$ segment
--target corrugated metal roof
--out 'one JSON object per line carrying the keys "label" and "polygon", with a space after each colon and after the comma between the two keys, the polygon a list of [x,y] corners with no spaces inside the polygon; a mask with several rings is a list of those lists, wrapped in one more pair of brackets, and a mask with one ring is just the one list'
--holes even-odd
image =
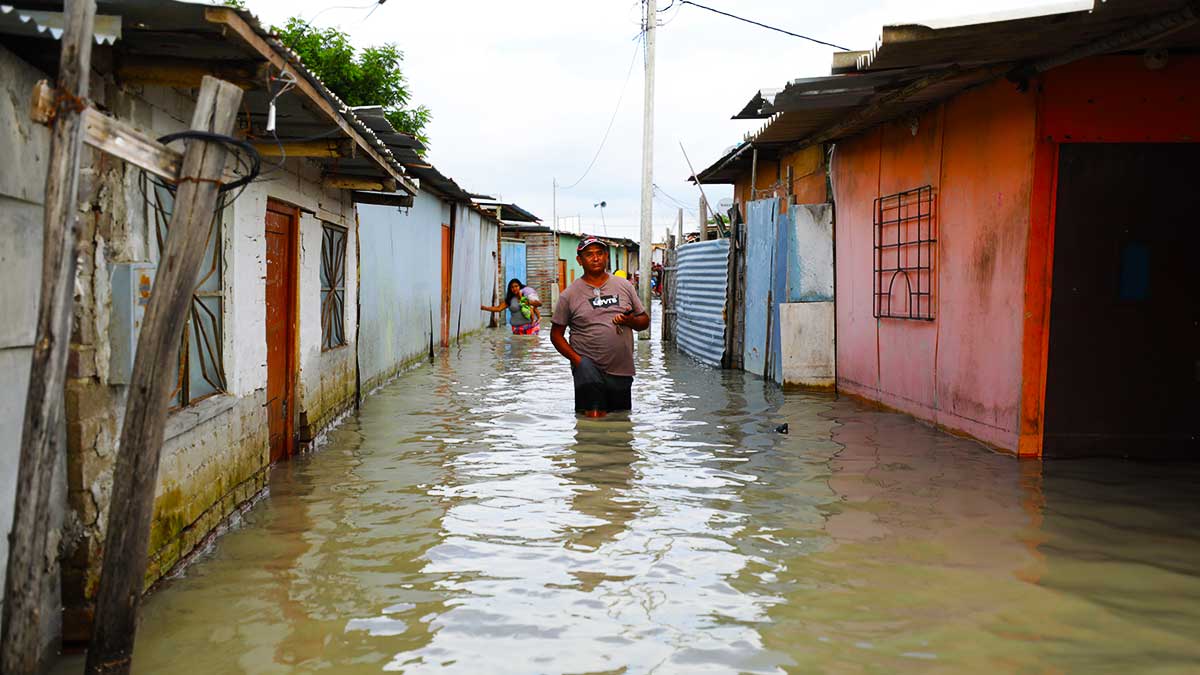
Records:
{"label": "corrugated metal roof", "polygon": [[[123,57],[144,57],[209,62],[216,68],[223,65],[260,64],[271,58],[282,60],[297,77],[303,79],[320,100],[349,127],[349,134],[306,99],[303,88],[276,100],[278,140],[285,142],[290,140],[349,137],[364,150],[353,157],[318,161],[328,165],[336,164],[338,172],[380,177],[398,178],[404,185],[404,168],[394,157],[389,147],[302,63],[298,55],[274,36],[248,11],[202,3],[167,0],[99,0],[97,10],[101,15],[119,17],[120,35],[114,46],[118,65]],[[245,90],[243,103],[259,141],[273,141],[275,136],[263,135],[268,104],[273,96],[264,83]],[[22,51],[22,57],[53,72],[56,68],[57,54],[43,49],[28,48]],[[235,30],[243,24],[268,47],[271,52],[263,53]],[[64,4],[60,1],[29,0],[41,12],[61,12]],[[257,82],[240,82],[244,87]]]}
{"label": "corrugated metal roof", "polygon": [[767,120],[766,125],[697,176],[700,182],[729,182],[742,172],[748,148],[798,147],[854,135],[879,124],[919,110],[982,83],[1035,64],[1054,65],[1059,56],[1069,61],[1089,55],[1133,48],[1200,48],[1200,24],[1189,0],[1095,0],[1088,11],[1079,11],[1078,0],[1074,4],[1052,8],[1037,16],[975,19],[964,22],[938,22],[939,27],[919,25],[885,26],[875,47],[869,51],[834,53],[832,76],[796,79],[781,89],[764,89],[755,93],[734,118]]}
{"label": "corrugated metal roof", "polygon": [[[885,70],[935,64],[956,64],[963,66],[1034,60],[1060,53],[1101,39],[1133,26],[1152,17],[1181,9],[1189,4],[1188,0],[1095,0],[1092,7],[1084,11],[1054,11],[1036,16],[934,28],[922,25],[894,25],[884,27],[875,47],[857,58],[856,69],[860,72]],[[1139,47],[1172,47],[1195,46],[1200,35],[1193,26]]]}
{"label": "corrugated metal roof", "polygon": [[482,208],[494,211],[498,209],[502,221],[510,221],[527,223],[540,222],[541,219],[530,212],[513,203],[504,202],[490,199],[481,199],[475,198],[474,203]]}
{"label": "corrugated metal roof", "polygon": [[395,130],[386,117],[385,112],[381,106],[363,106],[352,109],[377,136],[386,143],[393,154],[409,174],[421,181],[421,186],[432,190],[447,199],[473,204],[471,193],[460,187],[454,180],[442,173],[418,153],[426,148],[420,140],[411,135]]}

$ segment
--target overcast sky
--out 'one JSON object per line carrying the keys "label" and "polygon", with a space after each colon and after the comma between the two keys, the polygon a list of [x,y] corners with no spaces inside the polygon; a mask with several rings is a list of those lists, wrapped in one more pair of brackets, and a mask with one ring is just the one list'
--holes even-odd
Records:
{"label": "overcast sky", "polygon": [[[594,156],[624,88],[624,93],[609,138],[590,173],[574,189],[557,191],[558,216],[582,216],[584,230],[603,234],[596,202],[607,201],[604,217],[609,235],[639,237],[643,80],[642,54],[635,40],[639,32],[639,0],[458,0],[454,2],[388,0],[366,19],[372,0],[247,0],[248,8],[270,25],[295,15],[322,27],[337,26],[349,33],[357,46],[394,42],[406,53],[404,68],[415,101],[432,109],[430,160],[466,189],[500,196],[532,211],[549,224],[552,218],[552,179],[566,186],[578,180]],[[828,75],[832,49],[677,3],[659,16],[655,105],[654,180],[664,193],[686,205],[685,222],[696,223],[697,189],[685,180],[690,173],[680,149],[681,143],[698,171],[762,123],[729,120],[761,88],[776,88],[795,78]],[[1038,0],[851,0],[798,2],[794,0],[700,0],[702,4],[853,49],[871,48],[885,23],[910,22],[1058,4]],[[678,206],[665,196],[654,200],[655,240],[676,220]],[[730,196],[728,187],[712,186],[709,200]],[[672,0],[659,0],[660,9]]]}

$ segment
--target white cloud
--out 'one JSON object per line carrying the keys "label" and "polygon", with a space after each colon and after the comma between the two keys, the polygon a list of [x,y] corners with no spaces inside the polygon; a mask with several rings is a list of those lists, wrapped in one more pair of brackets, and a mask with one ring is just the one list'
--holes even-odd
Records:
{"label": "white cloud", "polygon": [[[550,221],[552,208],[551,181],[574,182],[591,159],[611,117],[635,49],[640,3],[632,0],[591,1],[579,0],[467,0],[419,3],[389,0],[364,21],[370,8],[368,0],[248,0],[249,7],[267,23],[281,24],[288,16],[315,17],[316,26],[340,26],[358,46],[394,42],[406,53],[405,70],[415,101],[433,109],[430,158],[442,170],[470,190],[502,195]],[[658,29],[654,161],[655,183],[694,210],[699,192],[685,180],[689,173],[678,145],[682,142],[698,171],[759,124],[728,119],[760,88],[778,87],[793,78],[828,74],[832,49],[677,3],[660,17],[666,24]],[[873,46],[881,25],[1046,5],[1045,0],[919,0],[844,0],[834,3],[797,3],[791,0],[710,0],[704,4],[857,50]],[[639,57],[608,141],[592,172],[576,189],[558,193],[559,216],[581,214],[586,228],[599,231],[599,214],[592,203],[607,200],[605,216],[610,234],[637,238],[640,208],[642,73]],[[656,232],[675,222],[676,208],[667,201],[654,201]],[[706,188],[712,201],[730,194],[729,188]]]}

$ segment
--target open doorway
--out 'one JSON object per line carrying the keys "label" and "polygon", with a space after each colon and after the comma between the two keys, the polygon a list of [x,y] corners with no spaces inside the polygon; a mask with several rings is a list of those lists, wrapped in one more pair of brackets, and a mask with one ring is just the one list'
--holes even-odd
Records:
{"label": "open doorway", "polygon": [[1046,456],[1115,455],[1139,458],[1195,457],[1200,448],[1200,193],[1195,187],[1200,170],[1200,144],[1063,144],[1059,153],[1049,346],[1046,387],[1044,452]]}

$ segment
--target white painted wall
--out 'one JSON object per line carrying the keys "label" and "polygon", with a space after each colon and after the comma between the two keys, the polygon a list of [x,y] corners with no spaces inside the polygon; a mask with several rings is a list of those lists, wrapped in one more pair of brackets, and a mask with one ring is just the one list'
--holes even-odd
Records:
{"label": "white painted wall", "polygon": [[789,300],[800,302],[824,302],[834,300],[833,257],[833,204],[815,204],[795,205],[790,208],[793,225],[789,238],[788,293]]}
{"label": "white painted wall", "polygon": [[834,386],[834,362],[835,358],[834,339],[834,325],[835,315],[833,302],[780,303],[782,373],[784,384],[823,388]]}
{"label": "white painted wall", "polygon": [[480,310],[479,305],[492,305],[492,290],[497,272],[496,259],[498,224],[466,206],[458,205],[458,216],[455,228],[451,310],[451,334],[455,336],[472,332],[488,325],[489,314]]}
{"label": "white painted wall", "polygon": [[441,227],[451,222],[450,208],[456,208],[451,287],[450,326],[451,339],[487,326],[489,315],[478,308],[492,303],[492,285],[495,281],[498,224],[464,205],[452,205],[430,192],[421,190],[410,209],[364,204],[358,206],[361,245],[362,309],[358,350],[361,381],[369,386],[389,376],[406,363],[429,352],[431,335],[436,349],[440,348],[441,312]]}
{"label": "white painted wall", "polygon": [[359,364],[362,383],[369,384],[387,377],[403,364],[429,351],[431,335],[435,341],[440,337],[441,225],[449,222],[448,205],[428,191],[421,190],[416,196],[412,207],[402,209],[394,207],[362,204],[358,205],[362,294],[361,325],[359,333]]}

